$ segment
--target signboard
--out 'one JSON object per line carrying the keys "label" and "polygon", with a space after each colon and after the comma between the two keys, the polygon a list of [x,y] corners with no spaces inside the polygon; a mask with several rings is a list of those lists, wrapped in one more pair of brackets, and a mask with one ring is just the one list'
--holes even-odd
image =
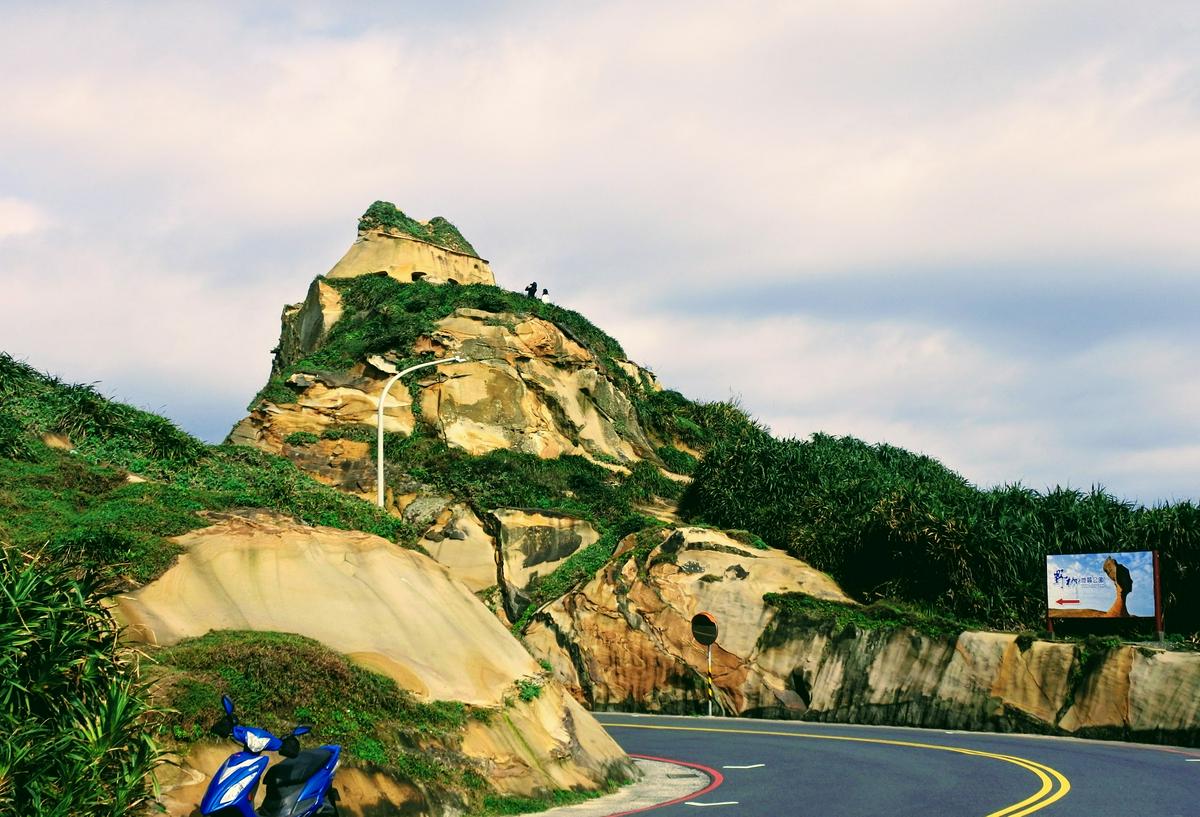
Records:
{"label": "signboard", "polygon": [[691,627],[693,635],[696,641],[702,645],[707,646],[713,644],[717,640],[718,634],[718,629],[716,619],[710,614],[702,612],[695,615],[691,621]]}
{"label": "signboard", "polygon": [[1159,603],[1157,554],[1153,552],[1111,552],[1090,554],[1052,555],[1046,556],[1047,598],[1049,618],[1158,618],[1161,611]]}

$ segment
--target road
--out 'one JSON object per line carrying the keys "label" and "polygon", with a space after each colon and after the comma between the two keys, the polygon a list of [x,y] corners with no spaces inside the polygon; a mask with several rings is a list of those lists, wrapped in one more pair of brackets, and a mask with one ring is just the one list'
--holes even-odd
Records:
{"label": "road", "polygon": [[719,785],[684,802],[653,809],[654,817],[697,814],[808,817],[992,817],[1195,817],[1200,814],[1200,750],[1032,736],[796,722],[649,716],[597,713],[598,718],[627,753],[698,764],[717,776]]}

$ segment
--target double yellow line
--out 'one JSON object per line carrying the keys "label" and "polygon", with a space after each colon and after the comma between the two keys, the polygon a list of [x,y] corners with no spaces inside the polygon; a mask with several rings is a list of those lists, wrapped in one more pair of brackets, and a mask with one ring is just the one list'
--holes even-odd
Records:
{"label": "double yellow line", "polygon": [[1046,807],[1066,796],[1071,787],[1067,778],[1059,772],[1043,764],[1023,758],[958,747],[883,739],[793,732],[707,727],[694,727],[615,723],[604,723],[606,729],[612,727],[677,731],[726,733],[777,736],[824,740],[876,744],[950,752],[1002,761],[1018,766],[1034,774],[1041,783],[1039,790],[1024,800],[991,813],[985,817],[1023,817]]}

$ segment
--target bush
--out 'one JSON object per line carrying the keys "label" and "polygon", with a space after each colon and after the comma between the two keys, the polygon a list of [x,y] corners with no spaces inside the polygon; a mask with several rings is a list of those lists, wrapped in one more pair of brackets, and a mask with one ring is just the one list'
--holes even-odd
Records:
{"label": "bush", "polygon": [[308,446],[317,443],[321,438],[313,432],[298,431],[290,434],[285,437],[284,442],[289,445],[296,446]]}

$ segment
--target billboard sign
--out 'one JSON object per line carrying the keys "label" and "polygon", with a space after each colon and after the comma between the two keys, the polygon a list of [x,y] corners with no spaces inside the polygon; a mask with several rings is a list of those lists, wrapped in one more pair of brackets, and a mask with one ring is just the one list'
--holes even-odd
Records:
{"label": "billboard sign", "polygon": [[1111,552],[1086,554],[1050,555],[1046,557],[1047,598],[1048,614],[1051,618],[1157,618],[1159,612],[1157,600],[1157,560],[1155,552]]}

